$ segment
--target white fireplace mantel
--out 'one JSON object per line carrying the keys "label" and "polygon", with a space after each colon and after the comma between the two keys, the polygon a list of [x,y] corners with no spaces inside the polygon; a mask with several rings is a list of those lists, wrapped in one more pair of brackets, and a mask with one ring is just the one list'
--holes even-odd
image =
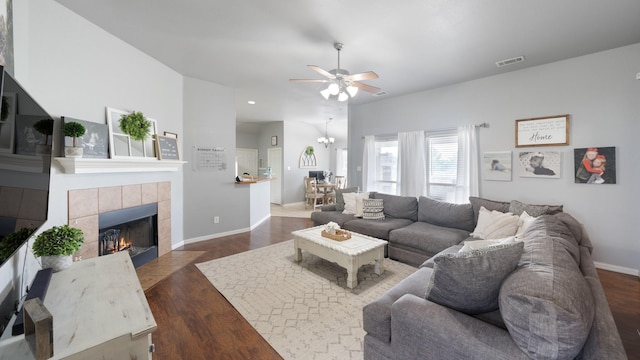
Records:
{"label": "white fireplace mantel", "polygon": [[157,172],[178,171],[186,161],[166,160],[159,160],[155,158],[118,158],[108,159],[86,158],[56,157],[54,160],[62,166],[65,174],[114,173],[137,172]]}

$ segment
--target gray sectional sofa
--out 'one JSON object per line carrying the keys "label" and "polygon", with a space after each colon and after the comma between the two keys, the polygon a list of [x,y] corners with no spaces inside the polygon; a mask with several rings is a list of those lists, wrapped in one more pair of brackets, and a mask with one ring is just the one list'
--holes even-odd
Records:
{"label": "gray sectional sofa", "polygon": [[[424,197],[415,199],[371,192],[370,197],[384,199],[386,220],[362,220],[328,207],[311,215],[317,225],[330,221],[338,222],[345,229],[383,238],[389,241],[389,257],[418,266],[416,271],[363,309],[365,359],[627,359],[626,355],[591,257],[592,246],[582,226],[559,206],[526,205],[516,201],[502,202],[472,197],[467,205],[448,204]],[[458,252],[475,227],[481,205],[490,210],[516,213],[524,211],[538,217],[516,243],[465,253]],[[387,210],[387,202],[397,205]],[[415,211],[408,210],[415,200]],[[399,204],[406,206],[401,212]]]}

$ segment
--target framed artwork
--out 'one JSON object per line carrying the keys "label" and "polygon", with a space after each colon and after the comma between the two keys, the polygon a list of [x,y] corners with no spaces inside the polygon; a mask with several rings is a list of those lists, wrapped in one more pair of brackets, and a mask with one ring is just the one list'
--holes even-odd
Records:
{"label": "framed artwork", "polygon": [[167,136],[156,135],[156,142],[158,158],[160,160],[180,160],[177,138],[173,137]]}
{"label": "framed artwork", "polygon": [[112,158],[123,157],[142,157],[151,158],[156,157],[155,148],[155,136],[157,133],[156,121],[147,117],[152,124],[149,136],[146,140],[142,141],[133,140],[129,135],[123,133],[119,126],[119,119],[124,115],[128,115],[128,112],[108,107],[106,109],[108,131],[109,129],[109,152]]}
{"label": "framed artwork", "polygon": [[38,121],[47,119],[49,118],[43,118],[43,115],[21,115],[19,114],[15,116],[15,144],[16,154],[25,155],[34,155],[45,154],[47,151],[47,147],[49,154],[53,136],[48,136],[37,131],[34,126]]}
{"label": "framed artwork", "polygon": [[[84,135],[77,138],[77,144],[83,148],[83,158],[109,158],[109,132],[107,124],[101,124],[89,121],[85,121],[64,116],[62,118],[64,124],[71,122],[76,122],[81,124],[85,127],[86,131]],[[73,146],[73,138],[65,136],[65,146]]]}
{"label": "framed artwork", "polygon": [[482,172],[484,180],[493,181],[512,181],[512,155],[511,151],[501,151],[499,152],[484,152],[482,160]]}
{"label": "framed artwork", "polygon": [[519,167],[519,176],[522,177],[549,178],[560,178],[561,164],[561,152],[547,151],[545,152],[520,152],[518,157]]}
{"label": "framed artwork", "polygon": [[587,148],[578,148],[574,149],[574,161],[575,183],[594,184],[616,184],[616,154],[615,147],[589,147]]}
{"label": "framed artwork", "polygon": [[6,92],[2,96],[2,117],[0,120],[0,152],[5,153],[13,153],[14,149],[14,133],[17,98],[17,94]]}
{"label": "framed artwork", "polygon": [[548,146],[569,145],[569,114],[554,116],[516,120],[515,133],[515,139],[516,147]]}
{"label": "framed artwork", "polygon": [[272,136],[271,139],[271,146],[277,146],[278,142],[277,141],[277,136]]}

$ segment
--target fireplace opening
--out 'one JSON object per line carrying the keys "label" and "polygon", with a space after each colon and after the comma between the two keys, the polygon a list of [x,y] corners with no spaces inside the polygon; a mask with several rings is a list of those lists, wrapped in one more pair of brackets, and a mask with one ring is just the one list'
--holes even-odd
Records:
{"label": "fireplace opening", "polygon": [[135,207],[107,212],[99,215],[99,256],[102,256],[124,251],[128,252],[131,257],[133,264],[136,268],[158,257],[157,203],[153,203]]}

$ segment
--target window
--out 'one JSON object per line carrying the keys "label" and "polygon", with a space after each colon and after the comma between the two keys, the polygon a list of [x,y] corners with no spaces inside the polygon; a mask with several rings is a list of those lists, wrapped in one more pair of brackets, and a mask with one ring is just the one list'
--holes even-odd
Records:
{"label": "window", "polygon": [[397,139],[386,139],[380,140],[376,139],[375,144],[376,168],[375,189],[367,189],[370,191],[376,191],[391,194],[396,194],[397,188],[397,171],[398,149],[398,143]]}
{"label": "window", "polygon": [[427,136],[427,195],[432,198],[443,201],[451,202],[455,202],[455,196],[458,172],[458,136],[454,134],[443,134]]}

